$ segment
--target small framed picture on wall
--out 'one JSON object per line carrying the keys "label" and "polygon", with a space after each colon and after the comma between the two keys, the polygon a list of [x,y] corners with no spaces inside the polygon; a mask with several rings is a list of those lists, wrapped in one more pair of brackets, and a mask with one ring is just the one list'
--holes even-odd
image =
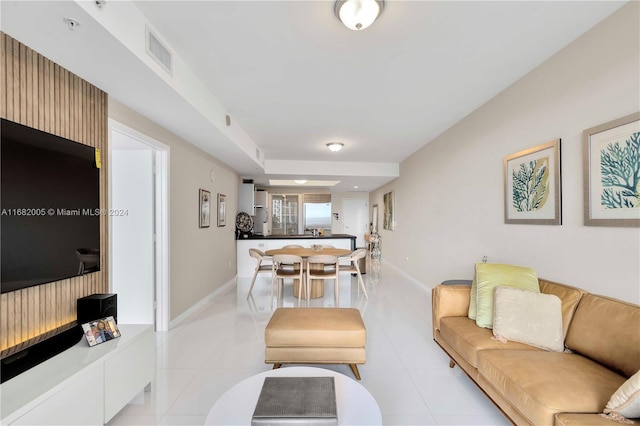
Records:
{"label": "small framed picture on wall", "polygon": [[218,194],[217,205],[218,217],[217,226],[220,227],[224,227],[226,224],[226,196],[222,194]]}
{"label": "small framed picture on wall", "polygon": [[211,196],[210,192],[200,188],[199,193],[199,228],[206,228],[210,226],[210,200]]}

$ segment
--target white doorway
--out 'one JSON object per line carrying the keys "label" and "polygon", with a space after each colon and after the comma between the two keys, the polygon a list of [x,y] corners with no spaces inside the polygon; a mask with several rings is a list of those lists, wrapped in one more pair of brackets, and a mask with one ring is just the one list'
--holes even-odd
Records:
{"label": "white doorway", "polygon": [[123,323],[154,324],[157,331],[166,331],[169,327],[168,212],[168,165],[169,147],[109,118],[110,135],[109,162],[109,188],[110,286],[111,292],[118,294],[118,320]]}
{"label": "white doorway", "polygon": [[344,233],[356,236],[356,247],[366,247],[364,236],[368,231],[368,218],[369,214],[368,205],[368,201],[363,199],[343,199],[343,231]]}

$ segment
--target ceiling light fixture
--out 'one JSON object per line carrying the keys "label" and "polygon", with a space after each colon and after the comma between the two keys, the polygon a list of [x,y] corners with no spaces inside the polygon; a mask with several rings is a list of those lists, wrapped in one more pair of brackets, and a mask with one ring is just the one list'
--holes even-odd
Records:
{"label": "ceiling light fixture", "polygon": [[297,184],[303,185],[301,184],[306,184],[308,181],[304,179],[299,179],[301,180],[295,180],[293,181]]}
{"label": "ceiling light fixture", "polygon": [[343,143],[334,142],[332,143],[328,143],[327,146],[329,150],[333,152],[337,152],[341,150],[342,149],[344,145]]}
{"label": "ceiling light fixture", "polygon": [[334,11],[339,20],[348,28],[355,31],[362,30],[370,26],[378,17],[382,12],[384,8],[384,0],[339,0],[335,2]]}

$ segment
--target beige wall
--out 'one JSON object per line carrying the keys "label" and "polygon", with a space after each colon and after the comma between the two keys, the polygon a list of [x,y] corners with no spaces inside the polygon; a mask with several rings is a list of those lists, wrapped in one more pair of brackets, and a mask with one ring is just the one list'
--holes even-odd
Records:
{"label": "beige wall", "polygon": [[[174,319],[236,276],[236,252],[234,234],[239,178],[236,173],[223,163],[165,129],[111,98],[109,105],[109,116],[115,120],[167,145],[170,147],[169,163],[170,237],[170,320]],[[198,228],[198,199],[199,189],[210,190],[212,197],[211,226],[207,228]],[[217,227],[216,204],[216,193],[221,193],[227,196],[227,223],[225,227]],[[215,182],[211,182],[210,177],[211,170],[216,174]]]}
{"label": "beige wall", "polygon": [[[447,278],[472,278],[473,263],[487,255],[490,262],[502,262],[536,267],[539,276],[581,287],[589,291],[639,303],[640,299],[640,230],[636,228],[584,227],[583,222],[583,199],[582,134],[583,130],[640,110],[640,62],[639,3],[633,1],[604,21],[402,163],[399,178],[371,194],[371,204],[383,205],[381,196],[392,189],[396,197],[396,231],[384,231],[380,220],[383,259],[430,287]],[[556,138],[562,138],[562,188],[563,226],[504,225],[503,157]]]}

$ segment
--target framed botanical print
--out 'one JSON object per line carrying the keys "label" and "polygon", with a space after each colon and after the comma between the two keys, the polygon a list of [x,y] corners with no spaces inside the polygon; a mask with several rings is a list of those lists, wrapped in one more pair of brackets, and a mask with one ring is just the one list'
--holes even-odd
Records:
{"label": "framed botanical print", "polygon": [[592,226],[640,227],[640,112],[585,130],[583,134],[584,144],[583,158],[584,194],[584,225]]}
{"label": "framed botanical print", "polygon": [[505,197],[504,206],[505,224],[526,224],[561,225],[561,193],[560,138],[550,142],[533,147],[508,156],[504,158],[504,185]]}

